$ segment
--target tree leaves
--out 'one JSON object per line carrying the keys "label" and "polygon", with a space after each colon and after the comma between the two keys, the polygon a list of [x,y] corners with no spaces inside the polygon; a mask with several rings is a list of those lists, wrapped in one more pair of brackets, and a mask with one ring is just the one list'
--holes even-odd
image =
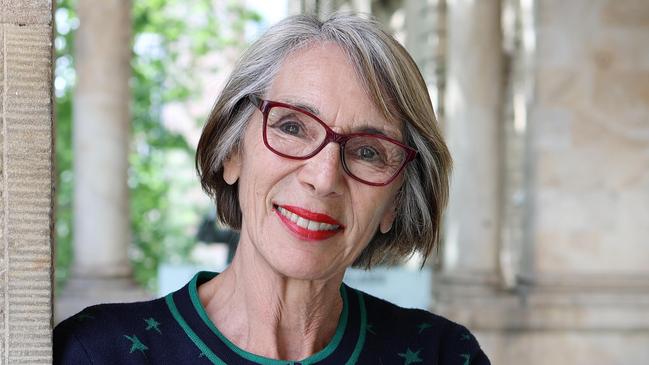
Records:
{"label": "tree leaves", "polygon": [[[194,152],[183,136],[168,129],[162,121],[162,111],[165,103],[186,101],[197,97],[201,89],[198,68],[201,57],[220,51],[225,45],[240,42],[247,21],[259,21],[259,16],[239,5],[228,5],[226,14],[217,13],[213,0],[134,0],[132,11],[133,25],[131,95],[131,148],[129,159],[128,185],[130,189],[129,200],[133,243],[131,253],[136,279],[152,290],[160,261],[185,258],[194,241],[193,233],[196,228],[187,225],[198,224],[198,212],[191,207],[174,204],[170,198],[176,193],[171,188],[178,185],[174,171],[170,171],[170,155],[183,161],[192,161]],[[76,0],[58,0],[56,14],[58,32],[55,38],[57,61],[55,76],[58,80],[56,106],[57,129],[56,146],[57,172],[57,263],[56,278],[59,285],[66,279],[72,256],[72,208],[73,190],[72,165],[74,155],[72,149],[72,95],[74,83],[74,35],[79,22],[76,16]],[[222,16],[230,17],[234,26],[225,37],[219,24]]]}

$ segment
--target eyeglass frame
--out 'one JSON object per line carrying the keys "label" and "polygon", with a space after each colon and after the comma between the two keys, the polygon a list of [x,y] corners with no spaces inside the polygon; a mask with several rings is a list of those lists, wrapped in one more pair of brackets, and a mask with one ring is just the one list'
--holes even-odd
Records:
{"label": "eyeglass frame", "polygon": [[[306,160],[315,156],[331,142],[339,144],[340,148],[340,158],[343,169],[351,178],[365,184],[372,186],[386,186],[395,180],[407,165],[416,158],[418,151],[394,139],[381,134],[369,133],[356,133],[342,134],[334,131],[318,117],[308,111],[292,105],[280,102],[265,100],[253,95],[248,95],[248,99],[256,108],[260,110],[263,116],[263,127],[262,132],[264,145],[274,153],[282,157],[295,160]],[[276,150],[268,143],[266,130],[269,111],[274,107],[280,107],[290,109],[304,114],[316,121],[325,129],[326,133],[325,137],[321,144],[311,153],[302,157],[298,157],[285,154]],[[385,183],[375,183],[362,179],[350,172],[344,157],[345,145],[347,141],[356,137],[369,137],[382,139],[392,143],[404,149],[406,153],[405,158],[398,170]]]}

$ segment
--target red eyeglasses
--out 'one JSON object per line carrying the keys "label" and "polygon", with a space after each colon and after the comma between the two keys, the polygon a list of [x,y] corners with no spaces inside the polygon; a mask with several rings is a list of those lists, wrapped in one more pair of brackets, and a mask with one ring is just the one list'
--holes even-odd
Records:
{"label": "red eyeglasses", "polygon": [[330,142],[338,143],[340,147],[340,152],[343,169],[348,175],[360,182],[374,186],[385,186],[392,182],[410,161],[416,157],[416,150],[382,134],[372,133],[362,133],[340,134],[333,131],[323,122],[319,118],[307,111],[285,103],[263,100],[254,96],[249,96],[249,101],[263,113],[263,141],[267,148],[276,154],[289,159],[302,160],[308,159],[314,156],[324,148]]}

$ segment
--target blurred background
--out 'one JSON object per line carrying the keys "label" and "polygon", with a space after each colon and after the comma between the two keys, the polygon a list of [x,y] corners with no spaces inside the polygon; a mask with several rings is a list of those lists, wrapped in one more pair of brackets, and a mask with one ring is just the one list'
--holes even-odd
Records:
{"label": "blurred background", "polygon": [[232,256],[239,235],[215,222],[215,206],[201,190],[194,168],[194,153],[201,129],[223,83],[239,54],[271,25],[290,14],[309,13],[323,16],[334,11],[352,11],[378,18],[412,54],[428,84],[430,95],[455,161],[451,200],[444,224],[444,244],[422,270],[419,256],[396,267],[380,267],[368,272],[351,270],[344,279],[351,285],[409,307],[427,308],[472,328],[494,364],[600,364],[649,363],[649,1],[643,0],[202,0],[140,0],[107,2],[59,0],[55,11],[56,183],[56,322],[97,302],[137,300],[156,297],[178,288],[198,270],[222,271]]}

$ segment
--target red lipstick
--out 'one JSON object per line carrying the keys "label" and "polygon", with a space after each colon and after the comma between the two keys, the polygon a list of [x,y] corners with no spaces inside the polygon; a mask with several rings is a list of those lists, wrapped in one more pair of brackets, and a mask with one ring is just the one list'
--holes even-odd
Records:
{"label": "red lipstick", "polygon": [[284,215],[276,208],[274,210],[277,215],[287,228],[301,239],[314,241],[319,240],[323,240],[331,237],[345,228],[342,224],[333,218],[325,214],[318,213],[309,211],[305,209],[293,206],[283,206],[280,207],[307,220],[338,226],[336,229],[328,230],[312,230],[302,227]]}
{"label": "red lipstick", "polygon": [[306,219],[319,222],[324,223],[341,226],[342,228],[342,224],[331,217],[325,214],[318,213],[312,212],[302,208],[294,206],[285,205],[280,206],[285,209]]}

